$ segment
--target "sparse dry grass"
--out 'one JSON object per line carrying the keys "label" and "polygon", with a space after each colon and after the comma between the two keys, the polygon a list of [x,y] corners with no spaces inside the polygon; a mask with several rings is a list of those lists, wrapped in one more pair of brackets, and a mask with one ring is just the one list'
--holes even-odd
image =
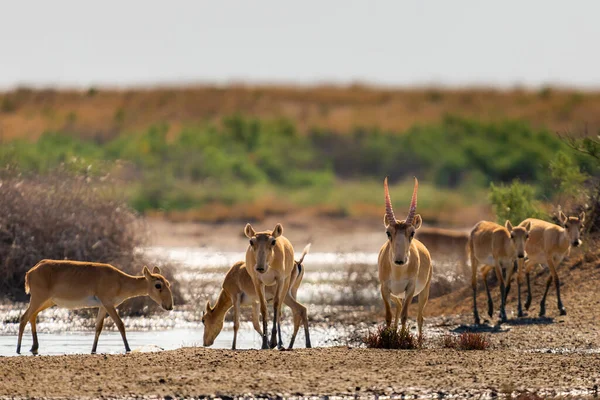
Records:
{"label": "sparse dry grass", "polygon": [[472,332],[464,332],[458,335],[446,334],[442,339],[442,347],[451,349],[462,350],[485,350],[489,348],[490,344],[488,337],[484,334]]}
{"label": "sparse dry grass", "polygon": [[422,338],[418,338],[407,329],[395,329],[381,325],[377,329],[375,332],[369,332],[364,339],[364,343],[368,348],[391,349],[403,349],[407,350],[412,349],[419,349],[422,345]]}
{"label": "sparse dry grass", "polygon": [[234,85],[226,87],[204,86],[174,88],[113,90],[98,88],[80,91],[35,90],[24,88],[0,94],[0,139],[5,140],[19,138],[35,139],[44,131],[63,131],[104,142],[124,131],[135,131],[164,121],[171,126],[170,135],[175,134],[180,126],[206,120],[217,122],[224,116],[239,113],[263,118],[284,117],[293,121],[302,133],[314,128],[326,129],[340,133],[349,132],[358,127],[377,127],[385,131],[403,131],[415,125],[440,121],[445,114],[457,114],[484,120],[523,119],[538,127],[544,126],[557,131],[576,130],[586,124],[593,133],[600,127],[600,95],[596,93],[547,88],[538,91],[478,89],[455,89],[451,90],[431,88],[399,89],[392,90],[355,85],[349,87],[327,86],[303,87],[281,86],[252,86]]}

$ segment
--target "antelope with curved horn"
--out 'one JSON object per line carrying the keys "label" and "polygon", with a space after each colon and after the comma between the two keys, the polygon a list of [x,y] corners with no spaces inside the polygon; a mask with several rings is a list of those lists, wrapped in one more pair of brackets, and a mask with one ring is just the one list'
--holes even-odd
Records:
{"label": "antelope with curved horn", "polygon": [[561,210],[559,213],[559,219],[561,226],[537,219],[530,218],[522,222],[520,226],[527,224],[531,225],[530,234],[530,239],[527,244],[526,249],[528,256],[524,267],[526,275],[527,287],[527,299],[524,307],[528,310],[531,304],[531,296],[530,273],[537,264],[545,265],[549,268],[550,274],[547,279],[545,291],[540,304],[539,316],[545,316],[545,310],[546,297],[553,280],[555,284],[557,297],[557,305],[561,316],[566,314],[566,310],[562,303],[560,293],[560,281],[556,270],[562,261],[570,252],[571,247],[577,247],[581,245],[580,235],[585,219],[585,213],[581,212],[578,216],[567,217]]}
{"label": "antelope with curved horn", "polygon": [[[423,310],[428,300],[432,275],[432,264],[430,255],[426,247],[418,240],[414,238],[415,232],[421,227],[422,219],[420,215],[416,214],[418,183],[416,177],[408,215],[404,221],[397,220],[393,211],[388,186],[388,177],[384,181],[385,207],[384,223],[388,240],[380,249],[378,260],[379,278],[381,286],[381,291],[386,313],[386,326],[396,329],[401,318],[402,329],[406,329],[408,310],[414,296],[418,294],[418,315],[417,320],[419,335],[422,336]],[[396,312],[392,326],[392,317],[391,300],[396,304]]]}
{"label": "antelope with curved horn", "polygon": [[[227,311],[233,307],[234,313],[234,333],[232,349],[236,349],[237,336],[239,325],[240,307],[246,305],[252,305],[252,321],[255,330],[262,336],[263,332],[259,322],[259,308],[258,297],[244,261],[239,261],[232,266],[223,281],[222,289],[213,308],[207,300],[205,311],[201,320],[204,325],[204,346],[211,346],[221,331]],[[305,335],[305,344],[306,348],[311,348],[306,307],[296,301],[297,292],[304,275],[303,261],[310,248],[310,243],[305,248],[299,260],[294,262],[294,269],[292,273],[290,289],[285,298],[284,303],[292,309],[294,328],[292,335],[288,349],[292,349],[301,321],[304,325]],[[275,293],[274,286],[266,286],[265,291],[267,301],[272,301]]]}
{"label": "antelope with curved horn", "polygon": [[55,305],[63,308],[74,309],[98,307],[95,337],[92,349],[92,355],[96,352],[98,340],[103,327],[103,323],[107,313],[112,318],[120,333],[127,352],[131,351],[126,338],[124,325],[115,308],[128,298],[143,296],[148,296],[166,310],[173,310],[173,300],[169,281],[161,275],[159,267],[154,267],[152,273],[144,266],[141,277],[129,275],[108,264],[59,260],[42,260],[27,272],[25,278],[25,291],[31,295],[28,308],[21,317],[18,336],[17,353],[20,353],[22,337],[28,321],[31,325],[33,344],[31,352],[36,354],[39,347],[36,328],[36,319],[39,312]]}
{"label": "antelope with curved horn", "polygon": [[[262,348],[266,349],[276,347],[283,348],[283,344],[280,329],[278,329],[282,306],[289,288],[294,266],[294,250],[288,239],[282,236],[283,230],[282,225],[278,223],[272,231],[255,232],[251,225],[247,224],[244,231],[250,242],[246,252],[246,266],[259,299],[262,322]],[[268,315],[265,288],[274,285],[273,308],[274,313],[270,344],[267,339],[267,321]],[[276,339],[279,332],[279,340]]]}
{"label": "antelope with curved horn", "polygon": [[505,302],[506,296],[504,276],[502,272],[502,267],[512,270],[517,259],[525,259],[525,244],[529,236],[529,225],[513,227],[508,219],[504,226],[488,221],[481,221],[475,225],[470,234],[468,248],[469,255],[471,259],[473,298],[473,311],[475,324],[481,324],[477,308],[476,298],[477,286],[477,272],[479,264],[484,264],[481,271],[486,290],[488,301],[488,314],[491,318],[493,314],[493,303],[487,281],[487,275],[493,268],[500,284],[501,302],[499,317],[502,321],[506,321]]}

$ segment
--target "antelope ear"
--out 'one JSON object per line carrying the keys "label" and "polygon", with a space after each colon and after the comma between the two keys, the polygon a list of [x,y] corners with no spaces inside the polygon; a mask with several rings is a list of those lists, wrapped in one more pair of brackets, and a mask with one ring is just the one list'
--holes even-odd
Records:
{"label": "antelope ear", "polygon": [[145,278],[149,280],[152,279],[152,276],[147,266],[144,266],[142,271]]}
{"label": "antelope ear", "polygon": [[581,224],[583,224],[585,220],[585,212],[582,211],[579,215],[579,219]]}
{"label": "antelope ear", "polygon": [[415,229],[416,230],[420,228],[422,224],[422,217],[419,215],[421,214],[416,214],[413,220],[413,225]]}
{"label": "antelope ear", "polygon": [[386,214],[384,214],[383,223],[386,229],[388,228],[391,223],[388,219]]}
{"label": "antelope ear", "polygon": [[249,222],[245,227],[244,232],[246,236],[246,237],[251,238],[254,236],[255,236],[255,231]]}
{"label": "antelope ear", "polygon": [[207,300],[205,308],[205,313],[207,314],[212,311],[212,309],[210,305],[210,300]]}
{"label": "antelope ear", "polygon": [[155,266],[152,271],[153,274],[161,274],[161,271],[159,267],[157,266]]}
{"label": "antelope ear", "polygon": [[513,230],[513,227],[510,221],[508,220],[506,220],[505,225],[505,227],[509,232]]}
{"label": "antelope ear", "polygon": [[558,216],[560,224],[564,226],[568,219],[565,214],[561,211],[559,211],[559,216]]}
{"label": "antelope ear", "polygon": [[529,232],[531,228],[531,221],[528,221],[526,225],[523,227],[525,228],[527,232]]}
{"label": "antelope ear", "polygon": [[279,222],[275,227],[273,231],[272,230],[272,235],[275,239],[276,238],[282,235],[283,232],[283,228],[281,224]]}

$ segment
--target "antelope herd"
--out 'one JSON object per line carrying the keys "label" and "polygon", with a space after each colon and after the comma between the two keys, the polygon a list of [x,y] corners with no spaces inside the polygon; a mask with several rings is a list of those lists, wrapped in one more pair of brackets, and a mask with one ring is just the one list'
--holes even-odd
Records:
{"label": "antelope herd", "polygon": [[[487,280],[488,273],[493,269],[499,284],[500,296],[499,319],[506,322],[506,302],[513,274],[517,270],[518,316],[523,316],[521,300],[521,278],[525,274],[527,286],[526,310],[531,304],[530,273],[539,263],[549,269],[545,291],[540,303],[539,316],[545,316],[546,299],[551,283],[555,284],[558,310],[561,315],[567,314],[560,297],[560,281],[556,269],[572,248],[581,245],[580,235],[585,219],[585,213],[568,217],[559,212],[559,225],[536,219],[527,219],[515,226],[508,219],[503,226],[486,220],[478,222],[469,233],[438,229],[421,229],[422,219],[417,212],[418,182],[415,177],[412,197],[407,217],[403,220],[397,219],[393,210],[386,176],[384,183],[385,212],[383,220],[387,239],[379,251],[378,264],[379,283],[385,311],[385,322],[387,327],[406,329],[408,310],[414,296],[418,297],[417,325],[420,337],[423,329],[423,311],[428,301],[433,271],[433,263],[428,247],[439,253],[455,253],[463,271],[470,260],[474,323],[480,324],[477,302],[477,271],[481,273],[488,300],[488,316],[493,316],[493,302]],[[304,276],[303,262],[311,244],[306,246],[300,258],[295,262],[293,245],[283,234],[283,225],[277,224],[272,231],[257,232],[247,223],[243,231],[249,241],[244,260],[237,261],[225,275],[220,292],[214,306],[207,301],[202,317],[204,328],[203,346],[211,346],[222,329],[227,312],[233,307],[234,332],[232,349],[236,349],[241,306],[251,306],[254,329],[261,335],[263,349],[282,347],[281,316],[283,303],[291,308],[294,327],[288,348],[293,347],[300,324],[304,327],[306,348],[311,347],[306,307],[297,301],[297,292]],[[59,260],[42,260],[25,274],[25,290],[30,296],[29,306],[20,318],[17,348],[19,354],[25,326],[30,322],[33,341],[31,352],[37,354],[39,347],[36,325],[37,314],[54,305],[68,309],[98,308],[92,353],[96,352],[105,317],[110,316],[120,332],[126,352],[130,351],[124,325],[115,308],[131,297],[148,296],[165,310],[173,310],[173,299],[169,282],[157,266],[151,271],[145,266],[140,276],[129,275],[108,264]],[[273,310],[271,336],[268,335],[269,301]],[[392,302],[396,308],[392,319]]]}

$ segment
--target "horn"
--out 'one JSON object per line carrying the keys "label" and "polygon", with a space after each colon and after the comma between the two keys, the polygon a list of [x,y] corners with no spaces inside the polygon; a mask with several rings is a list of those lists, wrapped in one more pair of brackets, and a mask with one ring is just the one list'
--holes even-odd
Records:
{"label": "horn", "polygon": [[415,176],[415,181],[414,186],[413,193],[410,206],[408,215],[406,219],[406,223],[411,224],[412,224],[416,213],[417,204],[417,200],[418,182],[417,178]]}
{"label": "horn", "polygon": [[393,211],[389,192],[388,183],[388,177],[386,177],[384,181],[385,204],[386,208],[386,217],[388,221],[388,225],[396,221],[396,219]]}

